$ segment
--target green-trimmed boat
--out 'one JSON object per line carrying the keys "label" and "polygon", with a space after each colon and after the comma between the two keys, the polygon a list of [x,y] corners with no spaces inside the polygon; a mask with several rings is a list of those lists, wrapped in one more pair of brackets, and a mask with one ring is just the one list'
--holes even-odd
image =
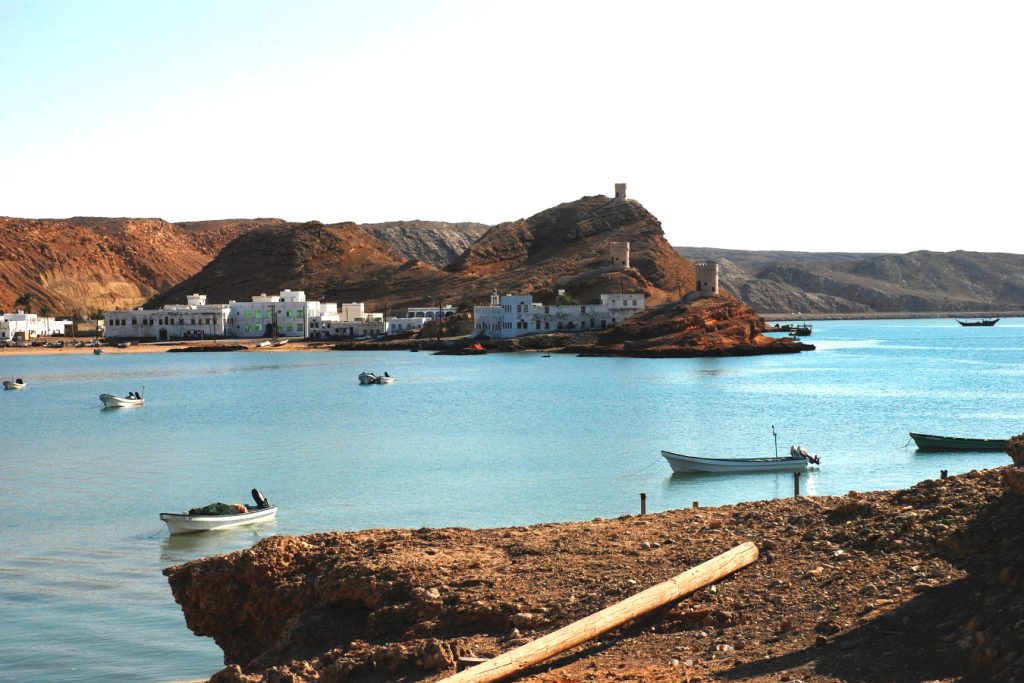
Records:
{"label": "green-trimmed boat", "polygon": [[919,450],[946,450],[969,451],[1006,451],[1008,439],[985,439],[939,436],[915,433],[910,433],[911,437],[915,442]]}

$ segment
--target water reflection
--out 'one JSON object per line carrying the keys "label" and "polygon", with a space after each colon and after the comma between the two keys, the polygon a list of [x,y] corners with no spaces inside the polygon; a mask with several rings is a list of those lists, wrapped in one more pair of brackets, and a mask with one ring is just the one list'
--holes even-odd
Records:
{"label": "water reflection", "polygon": [[198,533],[169,535],[161,540],[159,560],[163,564],[177,564],[201,557],[223,554],[250,547],[261,540],[275,534],[276,520],[241,527]]}

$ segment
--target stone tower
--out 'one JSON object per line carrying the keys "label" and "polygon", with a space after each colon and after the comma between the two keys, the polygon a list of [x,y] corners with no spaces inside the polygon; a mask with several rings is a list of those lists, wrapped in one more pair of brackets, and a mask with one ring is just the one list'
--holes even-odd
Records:
{"label": "stone tower", "polygon": [[610,242],[609,249],[612,267],[613,270],[626,270],[630,268],[630,242]]}
{"label": "stone tower", "polygon": [[696,291],[699,297],[713,297],[718,295],[719,291],[719,263],[712,261],[702,261],[694,263],[697,283]]}
{"label": "stone tower", "polygon": [[615,200],[626,200],[626,183],[616,183],[614,187],[615,187]]}

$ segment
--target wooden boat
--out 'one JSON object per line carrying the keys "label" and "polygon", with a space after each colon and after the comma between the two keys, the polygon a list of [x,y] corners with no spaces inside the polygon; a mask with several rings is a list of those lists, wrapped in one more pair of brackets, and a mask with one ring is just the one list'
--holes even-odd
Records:
{"label": "wooden boat", "polygon": [[810,465],[816,465],[821,462],[817,456],[811,455],[803,446],[792,446],[789,456],[775,457],[729,458],[716,458],[685,455],[662,450],[661,454],[669,463],[674,473],[692,473],[696,472],[711,473],[736,472],[786,472],[803,471]]}
{"label": "wooden boat", "polygon": [[28,385],[21,377],[16,379],[6,380],[3,381],[3,385],[5,390],[18,390],[23,389]]}
{"label": "wooden boat", "polygon": [[984,439],[940,436],[915,433],[910,433],[910,437],[914,440],[918,449],[923,450],[948,450],[971,451],[1006,451],[1008,439]]}
{"label": "wooden boat", "polygon": [[985,319],[970,321],[964,321],[957,319],[956,321],[962,326],[968,327],[979,326],[993,326],[1002,319],[997,318],[995,319]]}
{"label": "wooden boat", "polygon": [[380,375],[370,372],[363,372],[358,376],[360,384],[366,385],[379,384],[390,384],[394,382],[394,378],[387,373]]}
{"label": "wooden boat", "polygon": [[277,506],[271,505],[259,490],[253,488],[252,495],[257,504],[251,505],[223,506],[230,507],[245,508],[245,512],[238,511],[233,514],[205,514],[195,509],[185,513],[160,513],[160,519],[166,523],[171,534],[182,534],[225,529],[258,523],[271,521],[276,518]]}
{"label": "wooden boat", "polygon": [[140,393],[135,392],[131,392],[128,396],[122,397],[106,394],[101,394],[99,398],[107,408],[131,407],[142,406],[144,403],[144,399]]}

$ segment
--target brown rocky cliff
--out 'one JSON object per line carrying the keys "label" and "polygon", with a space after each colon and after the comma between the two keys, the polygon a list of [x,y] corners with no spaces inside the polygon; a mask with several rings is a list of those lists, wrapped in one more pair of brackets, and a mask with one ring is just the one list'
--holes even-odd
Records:
{"label": "brown rocky cliff", "polygon": [[32,311],[47,307],[55,314],[69,314],[76,311],[84,315],[99,309],[138,306],[158,292],[194,274],[245,227],[220,226],[209,230],[200,227],[184,229],[159,219],[112,218],[28,219],[0,217],[0,310],[13,310],[15,300],[27,293],[32,296]]}
{"label": "brown rocky cliff", "polygon": [[450,673],[457,656],[492,656],[589,614],[748,540],[760,546],[761,560],[707,591],[702,591],[517,679],[524,681],[566,681],[795,680],[917,683],[922,680],[1015,680],[1024,665],[1024,532],[1024,497],[1003,488],[1000,469],[923,482],[906,490],[755,502],[618,519],[500,529],[377,530],[267,539],[246,551],[199,560],[164,570],[192,631],[216,638],[229,666],[214,676],[214,681],[436,681]]}

